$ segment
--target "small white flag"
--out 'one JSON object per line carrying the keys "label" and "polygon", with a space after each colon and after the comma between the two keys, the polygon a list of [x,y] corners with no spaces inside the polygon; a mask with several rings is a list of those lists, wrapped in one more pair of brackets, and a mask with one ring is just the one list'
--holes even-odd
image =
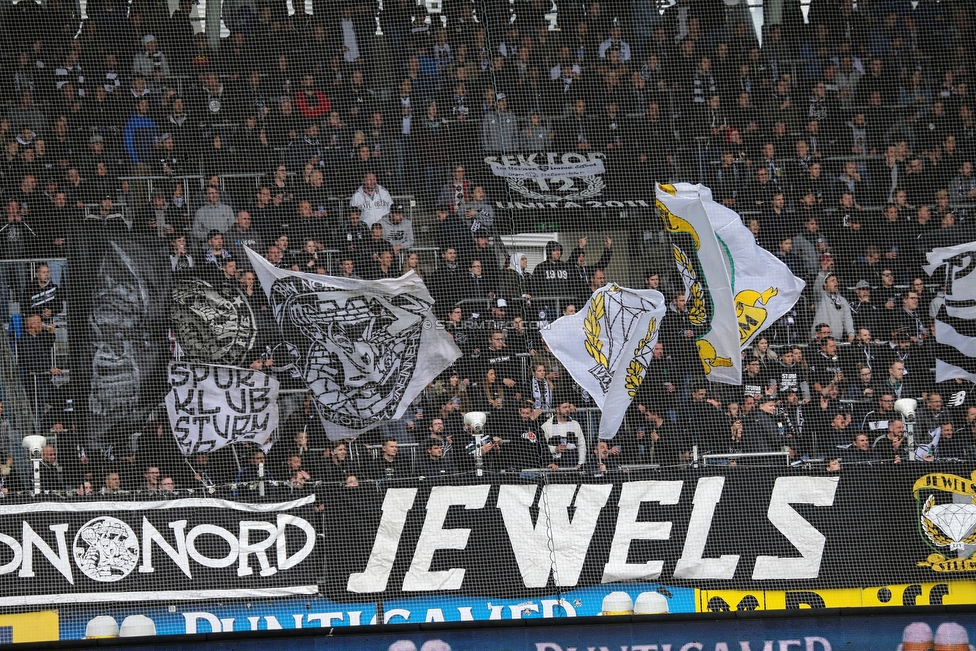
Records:
{"label": "small white flag", "polygon": [[613,438],[646,373],[658,336],[658,328],[666,310],[664,295],[654,290],[635,290],[610,284],[595,291],[583,309],[575,314],[557,319],[545,334],[545,340],[551,351],[583,389],[590,394],[602,411],[599,437],[605,439]]}
{"label": "small white flag", "polygon": [[273,442],[272,436],[278,425],[279,417],[278,403],[279,381],[270,375],[250,369],[190,362],[171,362],[168,370],[170,389],[164,400],[166,405],[173,434],[184,456],[208,453],[235,442],[253,442],[267,452]]}

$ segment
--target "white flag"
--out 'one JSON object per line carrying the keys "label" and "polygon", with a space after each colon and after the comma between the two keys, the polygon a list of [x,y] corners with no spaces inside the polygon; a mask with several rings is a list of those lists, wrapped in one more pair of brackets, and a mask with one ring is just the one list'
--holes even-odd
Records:
{"label": "white flag", "polygon": [[666,311],[665,296],[654,290],[634,290],[611,284],[597,290],[579,313],[557,319],[545,334],[546,342],[552,352],[581,387],[590,394],[602,412],[599,438],[613,438],[637,390],[644,379],[658,336],[658,327]]}
{"label": "white flag", "polygon": [[250,249],[245,249],[271,306],[278,330],[276,339],[280,342],[274,354],[275,365],[291,365],[296,374],[304,380],[314,397],[316,408],[330,439],[337,440],[357,435],[391,420],[401,418],[409,405],[423,389],[462,354],[449,335],[438,326],[430,311],[434,301],[419,276],[412,272],[398,278],[370,281],[302,273],[278,269]]}
{"label": "white flag", "polygon": [[741,385],[740,339],[736,322],[730,271],[733,265],[732,257],[727,248],[721,246],[713,230],[702,200],[698,193],[677,192],[675,187],[658,185],[656,189],[656,203],[659,214],[669,235],[674,261],[684,285],[690,319],[697,326],[705,329],[705,333],[695,342],[705,375],[710,381]]}
{"label": "white flag", "polygon": [[721,246],[727,250],[731,264],[730,275],[738,324],[741,348],[749,347],[760,333],[792,309],[800,297],[806,282],[795,276],[787,265],[770,252],[758,245],[753,235],[736,212],[713,200],[710,189],[704,186],[697,187],[713,230]]}
{"label": "white flag", "polygon": [[976,242],[967,242],[949,246],[935,247],[926,253],[927,264],[922,268],[945,288],[934,322],[935,345],[931,349],[935,360],[935,378],[938,383],[951,379],[961,378],[976,382],[976,308]]}
{"label": "white flag", "polygon": [[279,381],[270,375],[250,369],[190,362],[171,362],[168,371],[171,391],[164,397],[173,434],[184,456],[207,453],[236,442],[253,442],[267,452],[273,442],[272,436],[278,425],[279,416],[278,403]]}
{"label": "white flag", "polygon": [[673,188],[677,196],[699,196],[720,245],[728,253],[724,258],[730,278],[739,330],[740,344],[743,349],[749,347],[760,333],[789,311],[797,303],[806,282],[792,274],[788,267],[771,253],[757,244],[755,238],[742,221],[738,213],[713,200],[711,191],[708,187],[698,184],[676,183],[669,186],[663,186],[666,192]]}

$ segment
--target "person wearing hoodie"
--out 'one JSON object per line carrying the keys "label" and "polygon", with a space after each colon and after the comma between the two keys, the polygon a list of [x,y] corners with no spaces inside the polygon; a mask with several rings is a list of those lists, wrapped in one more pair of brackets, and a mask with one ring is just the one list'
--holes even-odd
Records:
{"label": "person wearing hoodie", "polygon": [[[569,296],[570,290],[570,265],[561,260],[563,248],[559,242],[552,240],[545,245],[546,259],[533,270],[530,295],[537,297],[562,297]],[[556,301],[550,304],[539,305],[540,312],[544,312],[543,320],[554,320],[558,314]]]}
{"label": "person wearing hoodie", "polygon": [[578,302],[576,304],[578,309],[582,307],[592,294],[590,286],[590,280],[594,272],[598,269],[605,269],[609,265],[612,253],[612,241],[609,236],[605,236],[605,247],[602,255],[595,266],[587,266],[585,250],[587,242],[587,237],[583,237],[578,240],[578,246],[572,251],[569,264],[571,268],[569,281],[572,295]]}
{"label": "person wearing hoodie", "polygon": [[514,253],[510,255],[508,268],[503,272],[501,285],[503,297],[509,301],[516,301],[520,298],[527,300],[531,298],[530,288],[532,280],[532,274],[527,271],[527,256],[523,253]]}

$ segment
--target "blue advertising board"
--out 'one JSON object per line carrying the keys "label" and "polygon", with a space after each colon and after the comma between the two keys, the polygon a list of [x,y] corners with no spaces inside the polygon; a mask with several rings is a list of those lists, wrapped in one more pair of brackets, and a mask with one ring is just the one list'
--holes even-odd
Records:
{"label": "blue advertising board", "polygon": [[115,649],[190,651],[205,648],[209,651],[262,651],[272,648],[276,651],[322,650],[335,651],[580,651],[612,649],[626,651],[897,651],[904,640],[912,642],[908,647],[949,651],[969,649],[970,632],[976,633],[976,615],[969,612],[920,614],[856,616],[728,617],[720,620],[702,615],[682,616],[664,616],[660,619],[619,617],[579,620],[579,625],[556,624],[491,626],[480,622],[467,629],[436,627],[410,627],[400,632],[392,632],[390,627],[373,630],[361,628],[321,635],[271,637],[267,635],[201,638],[199,642],[184,639],[177,643],[155,642],[151,645],[112,645]]}
{"label": "blue advertising board", "polygon": [[[111,616],[121,623],[129,615],[144,615],[153,620],[158,636],[272,630],[343,627],[378,624],[377,603],[342,603],[320,598],[316,599],[295,599],[255,600],[218,603],[163,604],[108,607],[100,605],[61,608],[61,641],[84,639],[87,623],[96,616]],[[659,585],[630,583],[573,590],[554,595],[532,598],[510,599],[470,596],[421,597],[383,602],[383,623],[396,624],[533,619],[595,616],[601,614],[604,597],[611,592],[626,592],[635,602],[641,593],[652,592],[666,596],[669,613],[694,613],[696,609],[695,589]]]}

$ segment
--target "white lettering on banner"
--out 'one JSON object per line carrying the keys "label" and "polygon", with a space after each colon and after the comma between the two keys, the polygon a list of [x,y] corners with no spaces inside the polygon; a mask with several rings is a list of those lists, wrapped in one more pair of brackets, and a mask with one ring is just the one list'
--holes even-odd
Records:
{"label": "white lettering on banner", "polygon": [[739,555],[724,555],[719,558],[702,558],[716,507],[721,498],[725,480],[725,476],[699,478],[693,502],[693,509],[690,519],[681,558],[677,561],[673,574],[674,578],[689,579],[721,579],[728,580],[732,578],[738,565]]}
{"label": "white lettering on banner", "polygon": [[33,564],[33,548],[36,547],[49,562],[73,585],[74,583],[72,569],[65,536],[69,527],[67,523],[49,526],[49,530],[55,533],[58,550],[57,555],[50,547],[30,526],[27,522],[23,522],[22,527],[23,555],[22,566],[19,573],[19,577],[34,577]]}
{"label": "white lettering on banner", "polygon": [[618,507],[618,516],[609,556],[602,579],[603,583],[632,580],[645,580],[658,578],[663,570],[664,560],[651,560],[641,564],[627,563],[631,542],[635,540],[666,540],[670,538],[672,522],[638,522],[638,516],[641,504],[647,502],[657,502],[663,505],[679,504],[683,481],[637,481],[622,484]]}
{"label": "white lettering on banner", "polygon": [[[535,526],[532,525],[530,510],[535,499],[537,487],[533,485],[501,485],[496,505],[501,512],[525,587],[546,587],[551,572],[558,586],[576,586],[600,514],[612,490],[610,484],[585,484],[578,487],[574,485],[546,485],[541,490],[539,514]],[[553,545],[553,555],[539,553],[539,549],[548,549],[550,537]],[[573,520],[569,520],[569,508],[575,506]]]}
{"label": "white lettering on banner", "polygon": [[813,578],[818,577],[826,537],[794,510],[789,504],[810,504],[821,507],[832,506],[839,478],[835,477],[778,477],[775,483],[767,513],[768,520],[801,552],[801,558],[782,558],[774,556],[757,556],[752,578],[758,580]]}
{"label": "white lettering on banner", "polygon": [[361,573],[351,573],[347,582],[347,591],[357,593],[372,593],[385,591],[391,570],[394,563],[408,512],[412,508],[417,492],[416,488],[387,490],[382,506],[382,514],[372,549],[365,570]]}
{"label": "white lettering on banner", "polygon": [[0,534],[0,543],[8,546],[11,551],[11,560],[0,568],[0,575],[11,573],[19,567],[23,558],[23,554],[22,545],[13,538],[5,534]]}
{"label": "white lettering on banner", "polygon": [[154,572],[152,560],[152,543],[155,542],[159,547],[177,566],[188,578],[192,578],[187,551],[184,530],[187,524],[186,519],[168,523],[169,528],[173,530],[177,548],[173,548],[147,518],[143,517],[143,530],[142,543],[143,561],[139,569],[139,573],[149,573]]}
{"label": "white lettering on banner", "polygon": [[[222,568],[230,566],[238,557],[240,552],[238,538],[222,527],[206,524],[202,524],[191,529],[187,536],[186,543],[189,556],[200,565],[211,568]],[[196,549],[195,543],[197,538],[203,535],[213,535],[223,539],[229,545],[229,551],[226,557],[217,559],[209,558]]]}
{"label": "white lettering on banner", "polygon": [[459,590],[466,570],[459,568],[454,568],[444,571],[430,571],[429,568],[437,549],[465,549],[471,530],[466,528],[452,529],[443,529],[444,521],[451,506],[463,505],[466,510],[483,508],[492,486],[486,485],[455,487],[439,486],[431,489],[426,508],[427,513],[410,568],[403,579],[403,591]]}
{"label": "white lettering on banner", "polygon": [[[263,577],[272,576],[280,570],[287,570],[301,563],[313,551],[316,537],[313,525],[304,519],[288,514],[277,514],[277,525],[264,521],[240,521],[238,537],[223,528],[207,524],[197,526],[185,534],[186,520],[171,522],[167,526],[173,530],[175,547],[169,543],[147,518],[143,517],[143,541],[141,573],[151,573],[155,571],[152,556],[152,543],[156,544],[188,578],[192,578],[189,558],[206,567],[217,568],[229,567],[236,560],[239,564],[237,575],[242,577],[254,574],[248,558],[253,555],[260,566],[259,575]],[[197,538],[202,535],[215,535],[228,543],[230,549],[226,557],[218,559],[208,558],[197,550],[195,544]],[[291,556],[287,555],[288,541],[287,531],[289,526],[297,527],[305,534],[304,542],[300,550]],[[264,531],[269,535],[257,542],[250,541],[252,531]],[[271,564],[267,552],[272,546],[276,546],[277,566]]]}
{"label": "white lettering on banner", "polygon": [[[262,577],[274,575],[278,571],[268,560],[266,550],[274,544],[278,538],[284,539],[283,531],[279,533],[279,528],[269,522],[253,521],[241,521],[240,526],[239,555],[239,566],[236,574],[241,577],[253,575],[253,570],[249,565],[248,557],[252,554],[257,558],[261,568],[259,573]],[[268,534],[264,539],[258,542],[250,542],[250,535],[252,531],[263,531]]]}
{"label": "white lettering on banner", "polygon": [[[277,564],[279,570],[287,570],[301,563],[313,551],[316,539],[315,527],[305,519],[286,514],[279,514],[277,521],[278,526],[277,545]],[[305,534],[305,543],[299,551],[290,557],[287,554],[287,541],[286,530],[289,525],[299,527]]]}
{"label": "white lettering on banner", "polygon": [[[802,646],[807,651],[821,651],[833,651],[830,642],[822,637],[813,636],[803,638],[802,642],[798,640],[765,640],[762,647],[763,651],[787,651],[792,646]],[[727,651],[731,648],[737,648],[741,651],[751,651],[751,643],[748,639],[732,642],[717,642],[713,651]],[[678,645],[666,644],[642,644],[629,646],[630,651],[670,651]],[[552,642],[534,642],[535,651],[577,651],[575,647],[568,647],[564,649],[559,644]],[[689,642],[680,647],[682,651],[689,651],[693,649],[700,651],[705,647],[700,643],[696,642]],[[587,647],[588,651],[595,651],[597,647]],[[604,651],[608,647],[599,647],[600,651]],[[621,651],[627,651],[627,647],[621,647]]]}

